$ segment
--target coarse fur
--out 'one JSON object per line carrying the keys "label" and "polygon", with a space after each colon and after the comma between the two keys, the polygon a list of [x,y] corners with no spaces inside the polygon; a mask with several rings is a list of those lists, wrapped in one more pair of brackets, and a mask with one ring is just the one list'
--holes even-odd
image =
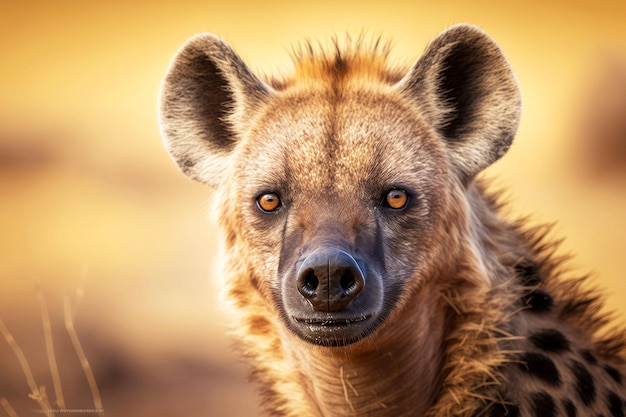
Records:
{"label": "coarse fur", "polygon": [[257,382],[266,416],[395,416],[624,416],[626,341],[624,329],[601,311],[601,298],[580,279],[563,279],[563,260],[555,255],[557,245],[549,237],[549,229],[506,220],[498,195],[489,193],[476,175],[507,152],[517,129],[521,106],[517,83],[502,52],[484,32],[472,26],[458,24],[435,39],[411,68],[389,63],[387,45],[361,38],[334,43],[328,50],[306,44],[294,54],[294,74],[264,81],[253,73],[227,44],[208,33],[191,38],[176,55],[163,83],[160,102],[162,135],[173,158],[187,175],[214,188],[216,209],[223,234],[223,298],[229,306],[236,344],[252,365],[252,378]]}

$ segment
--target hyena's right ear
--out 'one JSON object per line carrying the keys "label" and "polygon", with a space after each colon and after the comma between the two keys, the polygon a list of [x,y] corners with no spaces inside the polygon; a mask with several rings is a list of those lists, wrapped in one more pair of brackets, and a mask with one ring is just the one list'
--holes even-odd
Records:
{"label": "hyena's right ear", "polygon": [[161,132],[167,149],[182,171],[191,178],[213,186],[219,183],[228,161],[228,157],[239,139],[239,133],[245,130],[246,120],[250,119],[271,94],[271,88],[254,75],[230,46],[211,34],[200,34],[190,39],[176,54],[166,74],[161,88],[159,113]]}
{"label": "hyena's right ear", "polygon": [[423,55],[400,83],[399,87],[419,107],[429,123],[435,128],[447,145],[452,166],[464,180],[470,178],[501,157],[511,145],[519,123],[521,102],[516,80],[503,54],[491,38],[479,29],[468,25],[456,25],[444,32],[432,42]]}

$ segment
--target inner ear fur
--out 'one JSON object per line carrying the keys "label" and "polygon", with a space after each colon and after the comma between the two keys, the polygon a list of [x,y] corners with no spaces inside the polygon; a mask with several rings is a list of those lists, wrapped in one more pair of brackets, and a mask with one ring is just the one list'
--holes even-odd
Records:
{"label": "inner ear fur", "polygon": [[478,28],[466,25],[456,25],[444,32],[431,43],[422,56],[400,83],[400,87],[419,108],[426,119],[446,142],[453,167],[464,179],[472,177],[504,155],[512,143],[519,124],[521,101],[516,80],[504,55],[491,38]]}
{"label": "inner ear fur", "polygon": [[212,34],[200,34],[190,39],[176,54],[165,76],[160,93],[160,120],[161,132],[167,149],[182,171],[191,178],[214,186],[221,180],[222,174],[227,165],[227,160],[238,140],[238,132],[245,130],[245,124],[271,93],[269,87],[253,74],[231,47]]}

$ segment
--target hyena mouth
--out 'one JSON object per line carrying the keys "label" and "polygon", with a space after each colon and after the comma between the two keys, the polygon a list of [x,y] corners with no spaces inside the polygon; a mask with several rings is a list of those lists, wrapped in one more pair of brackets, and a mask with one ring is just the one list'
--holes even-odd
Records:
{"label": "hyena mouth", "polygon": [[297,335],[307,342],[318,345],[330,347],[345,346],[359,341],[365,338],[377,327],[374,321],[375,314],[371,313],[355,315],[350,317],[335,317],[331,314],[324,317],[310,317],[292,316],[291,329]]}
{"label": "hyena mouth", "polygon": [[372,317],[372,314],[367,314],[357,317],[341,319],[324,318],[326,319],[312,318],[303,318],[293,317],[295,321],[309,325],[315,326],[330,327],[335,327],[348,326],[362,322],[367,320]]}

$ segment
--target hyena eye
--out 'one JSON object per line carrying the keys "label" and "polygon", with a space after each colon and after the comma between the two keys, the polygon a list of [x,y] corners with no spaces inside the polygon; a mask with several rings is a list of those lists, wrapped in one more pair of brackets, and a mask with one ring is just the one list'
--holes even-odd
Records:
{"label": "hyena eye", "polygon": [[408,205],[409,199],[409,195],[405,190],[399,189],[392,189],[387,192],[383,201],[383,205],[384,207],[396,210],[400,210],[404,209]]}
{"label": "hyena eye", "polygon": [[281,200],[277,193],[270,192],[268,193],[264,193],[260,195],[256,198],[257,206],[260,210],[266,213],[270,213],[276,211],[281,205]]}

